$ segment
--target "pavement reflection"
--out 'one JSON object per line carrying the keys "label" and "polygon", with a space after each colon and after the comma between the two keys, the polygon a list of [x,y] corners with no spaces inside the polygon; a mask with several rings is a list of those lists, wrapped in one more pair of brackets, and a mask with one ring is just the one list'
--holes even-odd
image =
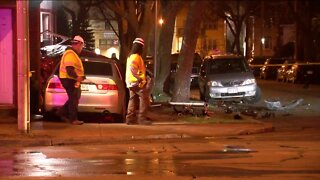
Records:
{"label": "pavement reflection", "polygon": [[[50,147],[50,151],[38,151],[27,149],[11,149],[0,148],[0,176],[32,176],[39,177],[62,176],[82,176],[114,174],[129,175],[174,175],[172,176],[183,175],[197,174],[200,172],[206,172],[207,175],[211,175],[209,167],[205,168],[197,165],[192,165],[192,171],[189,161],[194,161],[220,159],[251,157],[248,152],[244,154],[234,153],[227,153],[222,150],[203,152],[178,152],[172,153],[165,150],[137,150],[131,146],[126,152],[110,152],[106,155],[97,154],[88,156],[83,152],[76,151],[67,147],[59,147],[63,149],[55,151],[55,147]],[[55,156],[61,156],[58,158]]]}

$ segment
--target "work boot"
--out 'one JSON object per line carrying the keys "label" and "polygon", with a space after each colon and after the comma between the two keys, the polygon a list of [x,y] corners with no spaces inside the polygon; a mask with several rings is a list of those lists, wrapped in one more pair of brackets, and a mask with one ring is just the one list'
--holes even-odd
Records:
{"label": "work boot", "polygon": [[65,116],[67,115],[60,110],[57,110],[55,114],[57,115],[55,116],[57,116],[62,120],[66,122],[72,122]]}
{"label": "work boot", "polygon": [[146,120],[140,120],[139,119],[138,124],[143,125],[152,125],[152,121]]}
{"label": "work boot", "polygon": [[75,120],[71,122],[73,123],[71,124],[76,125],[82,125],[84,122],[83,121]]}
{"label": "work boot", "polygon": [[127,121],[126,124],[129,125],[137,125],[139,123],[136,121]]}
{"label": "work boot", "polygon": [[134,125],[138,124],[137,120],[134,118],[126,118],[126,124],[129,125]]}
{"label": "work boot", "polygon": [[138,124],[137,120],[136,115],[127,115],[126,118],[126,124],[129,125],[134,125]]}

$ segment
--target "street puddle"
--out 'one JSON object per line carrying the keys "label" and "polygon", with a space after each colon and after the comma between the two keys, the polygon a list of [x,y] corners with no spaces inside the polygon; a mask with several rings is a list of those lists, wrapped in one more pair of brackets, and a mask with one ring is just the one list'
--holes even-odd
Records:
{"label": "street puddle", "polygon": [[203,173],[204,172],[209,175],[211,174],[211,167],[202,167],[201,163],[196,163],[192,165],[190,162],[208,161],[221,159],[240,158],[246,158],[251,157],[249,153],[243,154],[234,154],[221,151],[195,152],[180,152],[176,153],[145,151],[139,151],[131,148],[128,152],[116,152],[112,155],[106,156],[99,156],[99,154],[92,157],[87,157],[85,152],[81,155],[68,158],[49,158],[54,157],[51,153],[50,157],[40,151],[20,151],[6,152],[4,156],[0,152],[0,176],[37,176],[41,177],[62,176],[88,176],[92,175],[96,176],[110,174],[133,175],[169,175],[178,176]]}

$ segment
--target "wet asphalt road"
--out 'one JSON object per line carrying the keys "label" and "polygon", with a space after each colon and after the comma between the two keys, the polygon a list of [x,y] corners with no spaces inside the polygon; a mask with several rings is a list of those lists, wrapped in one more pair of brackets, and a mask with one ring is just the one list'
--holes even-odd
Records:
{"label": "wet asphalt road", "polygon": [[117,142],[112,144],[92,145],[64,146],[33,147],[23,148],[12,148],[0,147],[0,179],[10,179],[16,177],[24,179],[29,177],[33,179],[43,177],[41,178],[57,177],[61,179],[72,177],[76,179],[80,177],[86,179],[94,176],[102,178],[113,176],[123,179],[144,177],[148,179],[175,179],[179,178],[186,179],[227,179],[231,178],[254,179],[284,178],[297,179],[320,179],[320,147],[319,143],[320,135],[318,131],[319,123],[314,124],[311,117],[306,119],[303,124],[286,117],[281,118],[282,122],[277,131],[271,133],[254,135],[231,137],[166,140],[129,141]]}
{"label": "wet asphalt road", "polygon": [[[229,137],[214,137],[191,139],[149,140],[122,141],[110,144],[66,146],[22,147],[6,147],[0,146],[0,179],[45,179],[49,178],[62,179],[164,179],[265,179],[320,179],[320,130],[319,95],[316,90],[311,89],[307,90],[296,88],[297,93],[287,92],[292,85],[283,85],[265,81],[262,89],[270,89],[264,91],[263,98],[274,98],[280,97],[285,100],[289,100],[302,97],[310,105],[308,109],[302,109],[289,113],[280,113],[274,118],[262,120],[272,122],[275,126],[275,131],[270,133]],[[272,91],[277,85],[280,90]]]}

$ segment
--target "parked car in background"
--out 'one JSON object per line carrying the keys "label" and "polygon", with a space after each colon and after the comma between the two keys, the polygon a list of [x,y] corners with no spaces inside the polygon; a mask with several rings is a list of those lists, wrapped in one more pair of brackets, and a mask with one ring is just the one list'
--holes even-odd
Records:
{"label": "parked car in background", "polygon": [[[179,53],[175,53],[171,55],[171,60],[170,73],[165,83],[165,91],[168,91],[169,93],[173,90],[174,82],[176,74],[178,63]],[[190,78],[190,86],[193,87],[198,87],[198,83],[199,71],[201,64],[202,60],[201,56],[197,53],[194,53],[193,64],[192,70]]]}
{"label": "parked car in background", "polygon": [[292,61],[286,60],[285,61],[281,67],[279,69],[278,67],[276,80],[278,81],[285,82],[287,78],[287,72],[291,67],[293,63]]}
{"label": "parked car in background", "polygon": [[254,57],[249,59],[248,60],[249,65],[253,72],[254,76],[259,76],[260,72],[260,69],[264,64],[267,58],[268,57],[266,57],[256,56],[258,57]]}
{"label": "parked car in background", "polygon": [[286,80],[287,82],[298,83],[308,83],[306,84],[313,83],[319,83],[320,79],[320,63],[304,63],[300,62],[302,63],[294,63],[291,68],[287,71]]}
{"label": "parked car in background", "polygon": [[261,79],[276,79],[277,75],[277,71],[279,67],[280,68],[286,59],[282,58],[268,58],[265,62],[263,66],[260,69],[260,73],[259,75]]}
{"label": "parked car in background", "polygon": [[[79,104],[79,112],[101,113],[114,116],[117,121],[124,121],[126,110],[126,89],[123,75],[120,64],[117,60],[111,59],[104,56],[98,55],[93,52],[84,49],[80,55],[84,67],[86,79],[81,84],[81,96]],[[67,99],[67,94],[58,77],[60,60],[63,51],[53,56],[55,57],[53,61],[55,66],[51,74],[45,82],[43,88],[43,107],[42,109],[45,114],[51,114],[65,103]]]}
{"label": "parked car in background", "polygon": [[257,84],[254,76],[249,66],[247,61],[244,57],[240,56],[232,55],[213,55],[205,57],[202,64],[200,69],[199,84],[200,98],[208,102],[225,101],[232,101],[253,103],[259,101],[260,97],[260,90]]}

